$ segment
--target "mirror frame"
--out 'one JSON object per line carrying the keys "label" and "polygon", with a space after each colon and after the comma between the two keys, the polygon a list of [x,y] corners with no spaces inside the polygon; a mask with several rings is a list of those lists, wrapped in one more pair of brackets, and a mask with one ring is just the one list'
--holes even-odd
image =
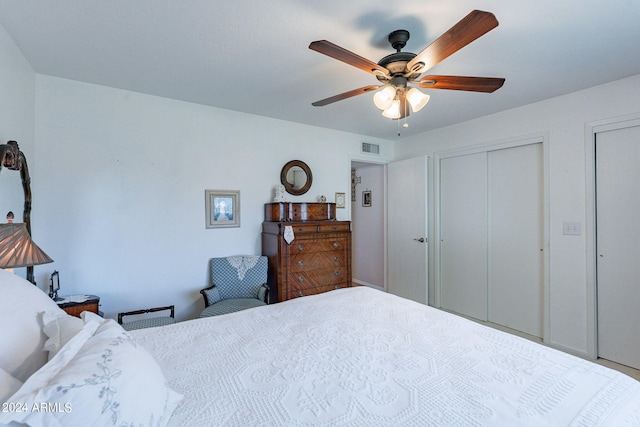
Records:
{"label": "mirror frame", "polygon": [[[287,193],[294,195],[301,195],[306,193],[310,188],[312,184],[313,179],[311,170],[307,164],[300,160],[293,160],[286,163],[283,167],[281,171],[280,178],[281,182],[284,186]],[[287,175],[290,169],[294,167],[300,167],[306,174],[307,180],[304,186],[299,189],[295,189],[292,184],[287,181]]]}
{"label": "mirror frame", "polygon": [[[30,177],[26,159],[19,147],[16,141],[11,140],[4,144],[0,145],[0,173],[3,167],[9,170],[19,171],[20,173],[24,195],[24,200],[23,221],[30,236],[31,234],[31,228],[30,217],[32,201],[32,195],[30,185]],[[33,274],[34,266],[27,267],[26,279],[33,283]]]}

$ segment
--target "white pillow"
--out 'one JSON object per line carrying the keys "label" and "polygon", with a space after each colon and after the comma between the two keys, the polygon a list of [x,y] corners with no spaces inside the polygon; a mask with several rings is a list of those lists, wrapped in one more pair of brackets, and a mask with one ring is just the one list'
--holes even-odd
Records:
{"label": "white pillow", "polygon": [[42,367],[47,361],[47,353],[42,350],[46,337],[43,333],[41,319],[39,313],[45,311],[62,312],[55,302],[42,291],[31,283],[10,272],[0,269],[0,333],[0,367],[17,379],[23,382],[34,372]]}
{"label": "white pillow", "polygon": [[77,317],[69,315],[65,311],[45,311],[41,313],[44,334],[48,337],[42,348],[50,353],[48,355],[48,360],[51,360],[63,346],[83,328],[84,324],[83,320]]}
{"label": "white pillow", "polygon": [[[17,392],[9,398],[8,402],[22,404],[26,411],[0,413],[0,423],[14,421],[36,426],[125,425],[144,425],[165,426],[183,396],[168,388],[164,375],[154,358],[113,320],[105,320],[94,314],[86,312],[84,317],[85,325],[56,355],[51,361],[31,376]],[[37,410],[43,402],[48,404],[48,410]]]}
{"label": "white pillow", "polygon": [[23,383],[5,371],[4,369],[0,368],[0,403],[3,403],[11,396],[21,387]]}

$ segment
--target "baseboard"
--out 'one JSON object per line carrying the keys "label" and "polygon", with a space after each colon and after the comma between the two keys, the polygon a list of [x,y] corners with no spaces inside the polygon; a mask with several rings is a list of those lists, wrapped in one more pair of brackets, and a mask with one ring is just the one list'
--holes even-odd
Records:
{"label": "baseboard", "polygon": [[366,282],[361,280],[356,279],[352,279],[352,283],[353,285],[364,286],[370,287],[375,289],[384,291],[385,290],[384,287]]}

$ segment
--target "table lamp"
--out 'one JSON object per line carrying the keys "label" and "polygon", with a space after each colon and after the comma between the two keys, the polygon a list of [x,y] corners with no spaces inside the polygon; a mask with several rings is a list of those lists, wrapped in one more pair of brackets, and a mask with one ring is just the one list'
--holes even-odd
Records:
{"label": "table lamp", "polygon": [[[8,223],[4,224],[0,224],[0,268],[7,269],[22,267],[26,267],[53,262],[53,260],[33,242],[24,223]],[[30,280],[35,286],[35,280]]]}

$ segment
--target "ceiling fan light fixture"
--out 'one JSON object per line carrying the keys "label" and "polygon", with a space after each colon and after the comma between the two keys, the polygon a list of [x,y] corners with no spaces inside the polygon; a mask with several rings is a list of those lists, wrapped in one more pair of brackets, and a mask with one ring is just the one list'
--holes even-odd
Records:
{"label": "ceiling fan light fixture", "polygon": [[384,117],[392,119],[398,119],[401,117],[400,110],[400,100],[398,99],[394,99],[391,104],[391,106],[383,111],[382,114]]}
{"label": "ceiling fan light fixture", "polygon": [[415,88],[410,88],[406,94],[406,98],[410,105],[413,112],[417,112],[423,108],[428,102],[431,96],[423,93]]}
{"label": "ceiling fan light fixture", "polygon": [[396,89],[390,85],[386,85],[380,90],[375,93],[373,97],[373,101],[377,108],[384,111],[390,108],[396,95]]}

